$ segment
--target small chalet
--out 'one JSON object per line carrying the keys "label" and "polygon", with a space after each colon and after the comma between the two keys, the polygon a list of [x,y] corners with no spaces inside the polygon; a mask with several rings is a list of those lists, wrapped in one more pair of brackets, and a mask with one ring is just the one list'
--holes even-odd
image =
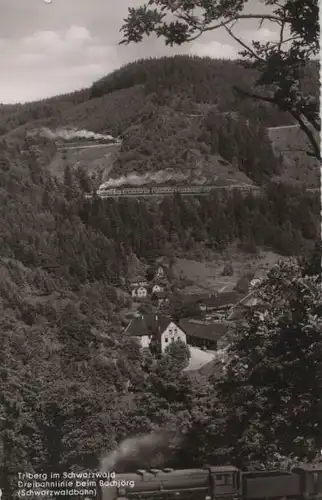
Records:
{"label": "small chalet", "polygon": [[152,294],[154,293],[158,293],[163,292],[163,287],[161,285],[157,284],[153,285],[152,288],[151,292]]}
{"label": "small chalet", "polygon": [[131,295],[133,298],[142,299],[146,298],[148,294],[147,288],[144,286],[140,286],[136,287],[133,287],[131,290]]}
{"label": "small chalet", "polygon": [[146,281],[140,280],[135,281],[137,282],[132,282],[130,285],[130,292],[132,297],[134,298],[141,299],[145,299],[148,295],[148,284]]}
{"label": "small chalet", "polygon": [[186,333],[187,345],[214,350],[222,349],[228,343],[228,337],[230,325],[226,322],[212,322],[212,323],[195,320],[186,319],[182,319],[179,323],[180,328]]}
{"label": "small chalet", "polygon": [[166,273],[165,268],[163,265],[157,265],[155,271],[155,278],[160,279],[166,277]]}
{"label": "small chalet", "polygon": [[161,263],[157,263],[153,268],[153,282],[156,284],[164,284],[170,281],[171,281],[171,270],[168,266]]}
{"label": "small chalet", "polygon": [[150,313],[134,317],[126,328],[124,333],[130,336],[137,338],[140,342],[142,349],[151,347],[150,346],[152,342],[157,353],[163,353],[168,345],[172,342],[180,340],[186,344],[186,333],[168,317],[154,313]]}

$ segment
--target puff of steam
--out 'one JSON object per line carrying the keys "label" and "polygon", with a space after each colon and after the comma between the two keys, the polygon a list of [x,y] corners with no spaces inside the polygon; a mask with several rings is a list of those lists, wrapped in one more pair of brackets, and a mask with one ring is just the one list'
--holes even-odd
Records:
{"label": "puff of steam", "polygon": [[153,432],[155,433],[146,434],[126,439],[120,443],[118,447],[104,456],[101,460],[100,468],[102,472],[112,471],[120,464],[125,461],[141,461],[139,460],[145,461],[158,454],[161,450],[165,450],[168,446],[173,435],[173,433],[166,431]]}
{"label": "puff of steam", "polygon": [[86,130],[87,129],[78,130],[74,128],[66,128],[62,127],[55,130],[51,130],[45,127],[40,130],[40,135],[48,138],[53,140],[58,139],[62,139],[69,140],[77,138],[92,139],[102,139],[114,141],[119,141],[116,138],[108,134],[101,134]]}
{"label": "puff of steam", "polygon": [[174,169],[168,169],[164,170],[161,170],[155,173],[147,173],[143,175],[139,175],[134,172],[126,176],[122,176],[117,179],[109,179],[108,181],[101,185],[99,189],[117,188],[125,184],[140,186],[149,182],[153,182],[159,184],[172,180],[181,181],[188,179],[189,173],[176,172]]}

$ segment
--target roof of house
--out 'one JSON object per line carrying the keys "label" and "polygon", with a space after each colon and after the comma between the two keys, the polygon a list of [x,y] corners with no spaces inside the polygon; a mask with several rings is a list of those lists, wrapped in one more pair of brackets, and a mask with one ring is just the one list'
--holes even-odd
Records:
{"label": "roof of house", "polygon": [[207,293],[191,294],[182,296],[182,300],[187,304],[195,304],[200,303],[204,304],[209,307],[218,308],[233,305],[237,303],[244,295],[237,291],[231,291],[229,292],[224,292],[216,294]]}
{"label": "roof of house", "polygon": [[181,300],[185,303],[188,304],[195,304],[199,302],[203,302],[210,299],[210,298],[215,297],[214,295],[204,292],[206,293],[202,293],[184,294],[180,295]]}
{"label": "roof of house", "polygon": [[143,282],[139,282],[141,283],[131,283],[129,286],[129,287],[131,290],[143,287],[146,288],[147,288],[148,284]]}
{"label": "roof of house", "polygon": [[167,327],[172,321],[171,318],[158,314],[152,313],[148,313],[132,319],[132,320],[126,328],[125,332],[131,336],[161,335]]}
{"label": "roof of house", "polygon": [[156,279],[160,280],[161,279],[156,276],[159,268],[162,268],[165,278],[170,279],[172,276],[172,272],[171,268],[167,265],[162,263],[157,263],[153,266],[153,270],[155,274],[154,279],[154,280]]}
{"label": "roof of house", "polygon": [[215,296],[212,296],[208,298],[203,301],[207,306],[217,308],[233,305],[237,303],[243,296],[245,294],[242,294],[236,291],[233,291],[229,292],[222,292]]}
{"label": "roof of house", "polygon": [[165,298],[167,297],[167,293],[163,291],[154,291],[152,295],[152,297],[154,296],[158,298],[158,299]]}
{"label": "roof of house", "polygon": [[219,322],[207,323],[199,321],[186,319],[182,319],[179,323],[179,327],[188,335],[194,337],[215,341],[219,340],[222,336],[228,332],[230,325],[225,322]]}

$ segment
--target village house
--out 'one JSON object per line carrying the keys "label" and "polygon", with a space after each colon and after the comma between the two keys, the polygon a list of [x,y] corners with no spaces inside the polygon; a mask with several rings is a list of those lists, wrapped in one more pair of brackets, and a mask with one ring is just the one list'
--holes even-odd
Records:
{"label": "village house", "polygon": [[148,291],[146,287],[144,286],[138,286],[136,287],[132,287],[131,291],[131,295],[133,298],[142,299],[146,298],[148,294]]}
{"label": "village house", "polygon": [[132,319],[132,320],[126,328],[124,333],[130,336],[138,339],[141,345],[142,349],[150,348],[152,342],[157,353],[163,353],[168,345],[172,342],[179,340],[187,344],[185,332],[168,317],[162,315],[160,314],[150,313],[148,314],[140,315]]}
{"label": "village house", "polygon": [[149,349],[153,348],[156,353],[162,354],[170,343],[179,340],[192,347],[196,347],[216,351],[225,347],[229,342],[232,325],[227,322],[221,322],[213,323],[188,319],[183,319],[177,324],[170,318],[161,314],[153,312],[145,314],[140,314],[133,318],[126,328],[124,333],[139,340],[142,349]]}
{"label": "village house", "polygon": [[152,267],[150,276],[152,277],[151,282],[152,280],[154,284],[162,285],[161,286],[171,282],[171,277],[172,275],[170,267],[161,263],[157,263],[156,265]]}
{"label": "village house", "polygon": [[161,285],[157,284],[153,285],[152,288],[151,292],[152,294],[154,293],[158,293],[163,292],[163,287]]}
{"label": "village house", "polygon": [[166,275],[164,266],[160,265],[158,265],[155,271],[155,278],[157,278],[161,279],[165,277]]}
{"label": "village house", "polygon": [[142,281],[137,280],[137,281],[131,283],[129,287],[132,298],[143,299],[145,299],[148,295],[148,284],[146,281],[140,280]]}
{"label": "village house", "polygon": [[225,347],[229,342],[229,333],[231,326],[226,322],[207,322],[191,319],[182,319],[179,323],[180,328],[186,333],[187,343],[188,345],[201,348],[205,348],[211,350],[216,351]]}

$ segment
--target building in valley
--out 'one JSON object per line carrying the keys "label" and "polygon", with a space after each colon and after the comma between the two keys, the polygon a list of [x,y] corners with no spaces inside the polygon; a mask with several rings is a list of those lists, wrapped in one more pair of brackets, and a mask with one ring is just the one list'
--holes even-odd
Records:
{"label": "building in valley", "polygon": [[125,334],[138,339],[141,345],[142,349],[149,349],[158,354],[162,354],[170,343],[180,340],[187,345],[216,351],[225,347],[229,342],[230,336],[229,334],[233,326],[230,322],[207,322],[189,319],[183,319],[177,324],[169,317],[153,312],[145,314],[139,314],[131,320],[125,330]]}
{"label": "building in valley", "polygon": [[161,285],[157,284],[156,284],[152,286],[151,292],[152,294],[154,293],[158,293],[163,292],[163,287]]}
{"label": "building in valley", "polygon": [[222,349],[229,343],[230,337],[229,333],[232,327],[232,325],[227,322],[208,322],[192,319],[181,319],[178,326],[186,333],[187,345],[202,348],[204,348],[215,351]]}
{"label": "building in valley", "polygon": [[130,287],[130,291],[132,298],[141,299],[145,299],[148,295],[148,284],[145,282],[134,282],[136,283],[131,283]]}
{"label": "building in valley", "polygon": [[186,335],[184,331],[169,318],[160,314],[152,313],[142,315],[138,315],[137,317],[133,318],[125,330],[125,334],[138,339],[141,345],[142,349],[147,348],[153,348],[156,353],[163,353],[168,345],[172,342],[180,340],[185,343],[187,343]]}
{"label": "building in valley", "polygon": [[207,319],[218,319],[216,320],[224,319],[227,314],[230,310],[233,307],[246,295],[236,291],[232,291],[230,292],[225,292],[214,294],[198,294],[186,295],[182,297],[185,305],[196,309],[201,315]]}

